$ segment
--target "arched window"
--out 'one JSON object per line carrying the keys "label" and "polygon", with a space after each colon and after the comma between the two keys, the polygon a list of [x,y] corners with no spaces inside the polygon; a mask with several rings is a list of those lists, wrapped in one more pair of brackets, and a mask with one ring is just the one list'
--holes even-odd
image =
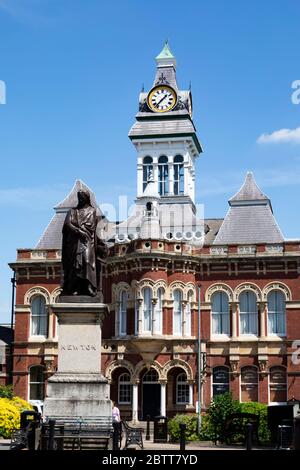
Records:
{"label": "arched window", "polygon": [[29,400],[44,400],[45,393],[44,374],[44,367],[42,366],[31,366],[29,372]]}
{"label": "arched window", "polygon": [[272,290],[268,295],[268,334],[281,335],[286,335],[286,322],[285,301],[285,297],[282,292],[277,290]]}
{"label": "arched window", "polygon": [[173,317],[173,334],[176,335],[182,335],[182,293],[179,289],[175,289],[173,294],[174,298]]}
{"label": "arched window", "polygon": [[179,195],[184,194],[184,170],[183,157],[180,155],[176,155],[174,158],[174,193],[175,195]]}
{"label": "arched window", "polygon": [[189,404],[189,385],[187,382],[187,378],[185,373],[179,373],[176,379],[176,404]]}
{"label": "arched window", "polygon": [[169,190],[169,175],[168,158],[165,156],[160,156],[158,160],[158,182],[159,194],[162,196],[168,194]]}
{"label": "arched window", "polygon": [[224,393],[229,392],[229,371],[227,367],[223,366],[218,366],[213,368],[213,397]]}
{"label": "arched window", "polygon": [[124,290],[120,292],[119,307],[119,334],[122,335],[126,335],[127,333],[127,303],[128,293]]}
{"label": "arched window", "polygon": [[257,300],[256,296],[253,292],[249,291],[245,291],[240,294],[239,299],[239,304],[240,316],[239,314],[240,322],[240,334],[249,334],[258,335],[258,319]]}
{"label": "arched window", "polygon": [[148,156],[145,156],[143,160],[143,191],[144,191],[146,187],[148,182],[150,179],[151,175],[153,175],[153,161],[152,157]]}
{"label": "arched window", "polygon": [[118,403],[121,404],[129,404],[131,403],[132,395],[132,386],[130,382],[130,377],[129,373],[124,373],[120,375],[118,383]]}
{"label": "arched window", "polygon": [[248,401],[257,402],[258,400],[258,372],[256,367],[250,366],[246,366],[241,369],[241,402],[250,402]]}
{"label": "arched window", "polygon": [[156,333],[161,334],[162,334],[162,319],[163,311],[162,307],[163,301],[164,290],[163,288],[159,288],[157,292],[157,302],[155,307],[156,315],[156,325],[155,327]]}
{"label": "arched window", "polygon": [[286,368],[279,366],[275,366],[270,368],[269,385],[269,398],[270,402],[282,403],[287,401],[287,383]]}
{"label": "arched window", "polygon": [[230,327],[229,318],[229,301],[228,296],[225,292],[219,291],[213,294],[211,299],[212,305],[212,334],[224,334],[229,335],[230,331],[229,332]]}
{"label": "arched window", "polygon": [[193,292],[189,290],[188,295],[188,300],[186,305],[185,316],[185,332],[186,336],[191,336],[191,304],[193,296]]}
{"label": "arched window", "polygon": [[143,331],[146,332],[151,332],[152,330],[152,293],[151,288],[147,287],[143,289]]}
{"label": "arched window", "polygon": [[31,335],[38,336],[47,336],[48,330],[48,312],[46,306],[46,301],[43,295],[37,295],[32,299],[31,306]]}

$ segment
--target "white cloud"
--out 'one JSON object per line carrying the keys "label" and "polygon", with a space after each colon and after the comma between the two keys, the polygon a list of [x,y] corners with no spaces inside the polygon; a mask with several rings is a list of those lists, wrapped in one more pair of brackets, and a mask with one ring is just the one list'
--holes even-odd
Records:
{"label": "white cloud", "polygon": [[263,134],[257,139],[257,143],[300,143],[300,127],[293,129],[282,129],[272,132],[274,133],[268,134]]}

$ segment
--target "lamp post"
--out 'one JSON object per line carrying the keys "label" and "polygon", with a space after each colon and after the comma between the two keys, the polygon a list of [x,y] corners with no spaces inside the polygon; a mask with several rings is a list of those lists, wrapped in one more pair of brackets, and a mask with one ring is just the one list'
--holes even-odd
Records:
{"label": "lamp post", "polygon": [[200,286],[198,286],[198,335],[197,339],[198,355],[198,362],[197,360],[198,366],[198,419],[198,435],[200,435],[201,429],[201,406],[202,384],[202,380],[201,348],[201,302],[200,298],[201,292]]}

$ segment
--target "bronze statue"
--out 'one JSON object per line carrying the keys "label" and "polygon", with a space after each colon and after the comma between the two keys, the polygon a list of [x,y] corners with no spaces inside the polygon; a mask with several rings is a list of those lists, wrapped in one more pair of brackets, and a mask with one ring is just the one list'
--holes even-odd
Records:
{"label": "bronze statue", "polygon": [[69,210],[66,216],[63,228],[62,261],[64,275],[62,296],[71,296],[75,295],[95,297],[101,289],[101,269],[103,262],[107,255],[107,247],[105,243],[97,237],[96,230],[100,218],[97,214],[96,210],[91,204],[89,191],[80,190],[77,194],[78,200],[78,206]]}

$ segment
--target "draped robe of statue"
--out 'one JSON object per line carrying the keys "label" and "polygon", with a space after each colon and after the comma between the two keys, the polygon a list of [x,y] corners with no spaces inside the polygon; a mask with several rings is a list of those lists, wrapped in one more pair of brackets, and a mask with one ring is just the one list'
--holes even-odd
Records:
{"label": "draped robe of statue", "polygon": [[63,290],[62,295],[83,295],[96,296],[98,286],[97,259],[97,239],[96,232],[97,224],[99,219],[96,213],[96,209],[91,206],[89,193],[82,191],[78,191],[78,207],[69,210],[66,217],[63,228],[62,262],[64,274]]}

